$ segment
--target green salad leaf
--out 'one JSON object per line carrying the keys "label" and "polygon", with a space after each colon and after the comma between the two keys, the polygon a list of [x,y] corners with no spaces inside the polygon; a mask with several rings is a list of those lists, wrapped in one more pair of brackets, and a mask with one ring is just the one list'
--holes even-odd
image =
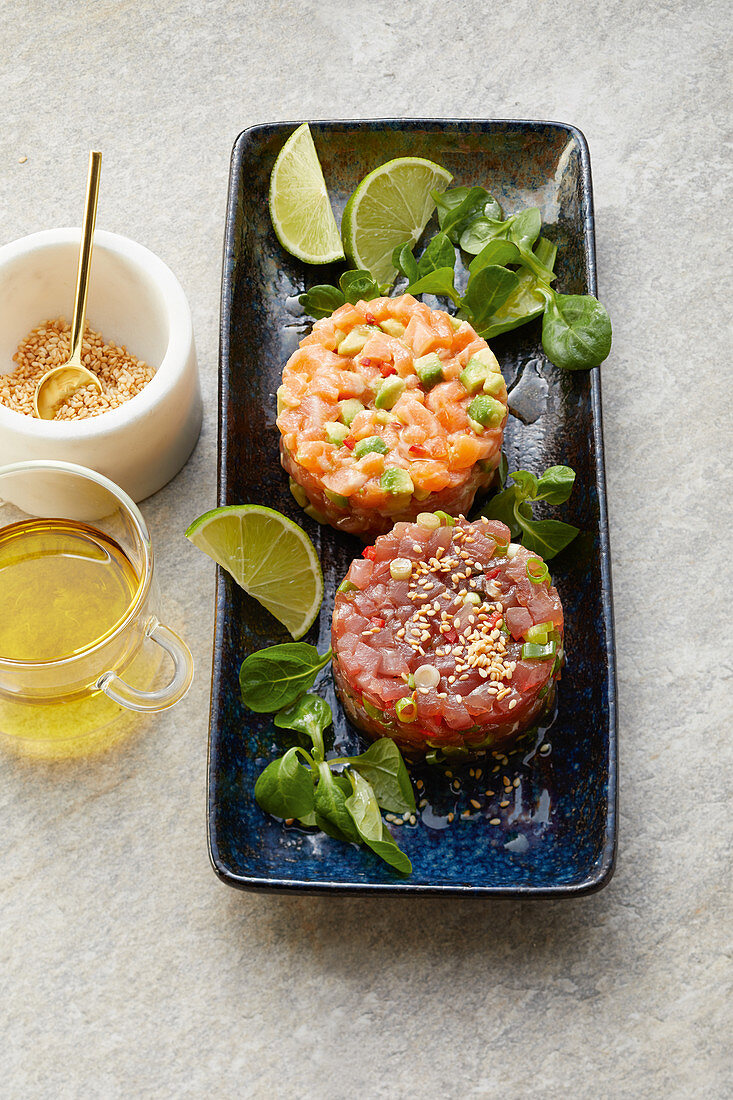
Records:
{"label": "green salad leaf", "polygon": [[473,320],[474,327],[479,328],[507,299],[517,288],[519,281],[517,274],[502,266],[489,265],[483,267],[470,278],[462,304],[464,309],[468,309]]}
{"label": "green salad leaf", "polygon": [[504,266],[509,263],[520,264],[520,253],[517,245],[511,241],[498,238],[492,238],[473,259],[469,265],[469,271],[472,276],[476,276],[484,268],[490,265],[497,265]]}
{"label": "green salad leaf", "polygon": [[393,264],[398,270],[402,274],[406,277],[410,283],[417,281],[419,274],[418,265],[412,250],[412,244],[409,240],[394,249],[392,257]]}
{"label": "green salad leaf", "polygon": [[312,812],[315,806],[313,781],[310,768],[303,765],[298,758],[298,754],[303,752],[298,747],[294,747],[268,765],[256,780],[254,791],[255,799],[262,809],[276,817],[287,818],[300,818]]}
{"label": "green salad leaf", "polygon": [[520,524],[522,531],[522,542],[526,549],[539,554],[547,561],[554,557],[574,540],[578,533],[578,528],[563,522],[550,519],[538,521],[525,518],[520,519]]}
{"label": "green salad leaf", "polygon": [[407,293],[414,294],[430,293],[440,297],[449,297],[457,305],[462,305],[461,300],[454,287],[454,268],[446,267],[429,272],[407,288]]}
{"label": "green salad leaf", "polygon": [[318,784],[315,791],[315,803],[316,825],[324,832],[336,839],[345,842],[360,842],[361,838],[347,807],[347,799],[352,791],[347,777],[334,776],[326,762],[319,764],[318,773]]}
{"label": "green salad leaf", "polygon": [[458,245],[461,236],[472,222],[481,218],[488,218],[498,220],[502,219],[502,210],[497,200],[483,187],[456,187],[442,193],[432,192],[432,197],[436,200],[439,225],[441,230],[446,233],[453,244]]}
{"label": "green salad leaf", "polygon": [[547,469],[539,478],[528,470],[518,470],[509,474],[514,483],[491,498],[481,511],[482,515],[505,523],[510,529],[513,538],[521,537],[522,544],[529,550],[540,555],[546,560],[550,560],[573,541],[578,534],[578,528],[558,520],[534,520],[531,502],[543,500],[551,504],[564,503],[570,496],[575,478],[575,472],[568,466],[554,466]]}
{"label": "green salad leaf", "polygon": [[602,304],[594,296],[564,295],[555,292],[548,296],[543,319],[542,334],[543,349],[548,357],[555,365],[568,370],[587,369],[601,364],[610,353],[612,341],[612,330],[609,316]]}
{"label": "green salad leaf", "polygon": [[317,320],[328,316],[345,302],[344,294],[339,288],[326,284],[318,284],[299,296],[299,301],[307,314]]}
{"label": "green salad leaf", "polygon": [[371,784],[380,807],[388,811],[396,813],[414,812],[416,808],[414,793],[404,761],[396,744],[390,738],[381,738],[376,741],[360,756],[348,758],[354,769]]}
{"label": "green salad leaf", "polygon": [[341,842],[366,843],[384,860],[402,873],[409,873],[411,866],[382,822],[381,808],[402,814],[415,811],[415,799],[407,770],[397,745],[386,737],[374,743],[360,756],[325,759],[324,733],[334,720],[329,705],[316,694],[302,692],[290,698],[300,683],[310,687],[318,670],[332,657],[330,651],[323,657],[305,643],[290,643],[260,651],[243,661],[241,677],[243,700],[251,699],[259,713],[274,709],[282,698],[287,698],[274,717],[275,726],[305,734],[312,743],[312,754],[296,745],[266,766],[255,783],[255,799],[264,811],[285,820],[296,819],[304,826],[315,827]]}
{"label": "green salad leaf", "polygon": [[323,733],[332,723],[333,719],[330,707],[323,699],[314,694],[305,694],[279,711],[274,718],[275,725],[279,728],[292,729],[306,734],[312,741],[315,757],[318,761],[324,759],[324,748]]}
{"label": "green salad leaf", "polygon": [[370,300],[381,294],[381,289],[367,270],[356,269],[344,271],[339,280],[339,287],[326,284],[317,284],[298,297],[299,301],[307,314],[317,320],[331,315],[333,311],[348,302],[354,304],[360,300]]}
{"label": "green salad leaf", "polygon": [[433,237],[417,262],[418,277],[422,277],[434,271],[445,268],[454,268],[456,257],[455,250],[446,233],[440,232]]}
{"label": "green salad leaf", "polygon": [[360,300],[368,301],[381,295],[380,285],[375,281],[368,270],[346,270],[339,279],[339,285],[346,302],[354,304]]}
{"label": "green salad leaf", "polygon": [[303,642],[291,642],[277,645],[255,652],[245,659],[241,667],[239,676],[242,702],[252,710],[259,713],[275,712],[295,701],[299,695],[311,687],[317,674],[331,659],[331,649],[322,657],[314,646]]}
{"label": "green salad leaf", "polygon": [[575,473],[570,467],[563,465],[557,465],[547,469],[538,480],[535,499],[544,500],[551,504],[557,505],[565,502],[571,494],[575,479]]}
{"label": "green salad leaf", "polygon": [[362,840],[381,858],[401,873],[408,874],[412,871],[411,861],[397,845],[382,820],[377,800],[370,785],[358,772],[350,771],[349,775],[354,793],[344,802]]}

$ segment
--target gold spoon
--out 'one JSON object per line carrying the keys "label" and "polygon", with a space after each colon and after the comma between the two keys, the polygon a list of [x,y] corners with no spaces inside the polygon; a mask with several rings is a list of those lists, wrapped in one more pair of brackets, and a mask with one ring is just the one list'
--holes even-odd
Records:
{"label": "gold spoon", "polygon": [[34,397],[34,407],[37,418],[52,420],[61,403],[81,388],[92,385],[102,394],[102,386],[98,377],[81,364],[81,354],[92,253],[102,156],[101,152],[91,151],[90,155],[84,215],[78,265],[74,307],[70,338],[70,356],[65,364],[51,369],[38,382]]}

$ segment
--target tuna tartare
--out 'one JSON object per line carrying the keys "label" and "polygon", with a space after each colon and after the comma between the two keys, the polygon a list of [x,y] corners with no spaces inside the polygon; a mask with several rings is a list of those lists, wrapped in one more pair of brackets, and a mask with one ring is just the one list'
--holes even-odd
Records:
{"label": "tuna tartare", "polygon": [[414,520],[418,513],[442,509],[453,514],[469,511],[477,491],[490,485],[500,458],[508,395],[496,358],[472,327],[408,295],[340,306],[330,317],[318,321],[285,366],[277,399],[282,464],[289,475],[294,495],[316,520],[367,538],[390,530],[396,520]]}
{"label": "tuna tartare", "polygon": [[333,670],[338,693],[349,719],[372,739],[387,735],[415,756],[433,748],[483,749],[506,743],[537,723],[551,702],[563,662],[563,610],[544,561],[523,547],[510,543],[510,530],[499,521],[483,519],[475,523],[426,513],[415,523],[400,522],[352,563],[336,597],[332,626]]}

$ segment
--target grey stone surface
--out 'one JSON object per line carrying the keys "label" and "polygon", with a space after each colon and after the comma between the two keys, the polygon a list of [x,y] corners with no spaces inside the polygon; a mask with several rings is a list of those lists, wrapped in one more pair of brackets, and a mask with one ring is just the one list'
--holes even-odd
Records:
{"label": "grey stone surface", "polygon": [[[98,225],[131,236],[157,251],[177,273],[192,303],[206,406],[205,428],[196,454],[178,478],[143,507],[154,536],[170,620],[189,638],[197,661],[197,679],[187,700],[107,758],[52,766],[3,757],[0,763],[0,1095],[11,1097],[493,1097],[722,1097],[730,1094],[730,830],[724,765],[730,762],[730,534],[729,236],[724,210],[730,194],[727,4],[606,0],[496,4],[422,1],[190,2],[53,4],[21,0],[0,7],[0,194],[0,241],[79,220],[87,150],[99,146],[105,155]],[[219,884],[209,868],[205,838],[205,767],[214,570],[182,537],[188,521],[215,501],[218,294],[229,151],[241,128],[265,120],[385,115],[549,118],[574,122],[589,139],[594,170],[600,289],[615,322],[614,350],[603,371],[619,661],[621,778],[619,866],[609,889],[588,899],[552,904],[284,899],[240,895]]]}

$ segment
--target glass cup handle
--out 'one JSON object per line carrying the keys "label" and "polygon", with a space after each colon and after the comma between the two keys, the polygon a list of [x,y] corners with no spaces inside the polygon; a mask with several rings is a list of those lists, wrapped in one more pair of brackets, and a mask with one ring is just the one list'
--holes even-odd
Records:
{"label": "glass cup handle", "polygon": [[128,709],[140,712],[154,712],[170,708],[185,696],[192,682],[194,670],[193,657],[188,647],[176,633],[155,619],[146,632],[146,635],[168,653],[174,664],[174,674],[172,679],[166,686],[154,691],[143,691],[134,687],[125,681],[114,671],[107,671],[100,676],[95,686],[116,702]]}

